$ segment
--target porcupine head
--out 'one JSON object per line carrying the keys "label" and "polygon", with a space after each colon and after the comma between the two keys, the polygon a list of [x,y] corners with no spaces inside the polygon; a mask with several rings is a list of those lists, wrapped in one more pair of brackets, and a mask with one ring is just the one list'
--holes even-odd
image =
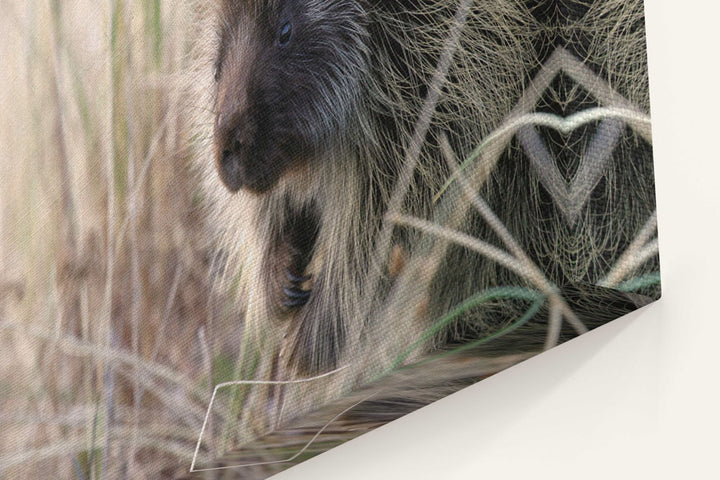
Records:
{"label": "porcupine head", "polygon": [[[216,42],[211,46],[215,81],[212,87],[212,147],[215,172],[206,172],[207,191],[214,195],[215,213],[231,274],[238,273],[245,320],[245,340],[264,343],[266,352],[277,350],[287,364],[307,373],[327,372],[341,364],[344,356],[355,358],[360,337],[368,338],[368,306],[378,299],[366,296],[368,277],[377,271],[371,251],[399,171],[403,168],[407,143],[428,92],[427,85],[435,69],[457,5],[431,1],[287,0],[221,0],[214,15]],[[468,151],[479,141],[480,135],[508,109],[502,102],[487,102],[501,88],[517,87],[524,73],[527,50],[485,34],[484,27],[526,15],[516,3],[505,1],[485,5],[471,16],[481,28],[467,29],[463,42],[489,42],[488,48],[478,48],[487,64],[481,76],[471,49],[462,49],[435,115],[439,124],[453,125],[457,148]],[[432,207],[432,198],[447,179],[436,151],[424,150],[405,209],[425,217]],[[387,292],[387,283],[377,290]]]}
{"label": "porcupine head", "polygon": [[367,206],[373,203],[372,196],[382,196],[372,184],[372,165],[361,160],[375,156],[358,153],[377,144],[368,104],[370,79],[365,10],[359,1],[344,0],[252,0],[240,1],[220,0],[216,17],[217,42],[214,47],[213,125],[212,146],[215,170],[210,191],[216,193],[215,201],[230,266],[240,272],[240,294],[244,306],[246,339],[264,343],[266,351],[278,351],[284,362],[308,373],[335,368],[352,329],[346,322],[358,311],[357,293],[367,266],[366,252],[374,227]]}

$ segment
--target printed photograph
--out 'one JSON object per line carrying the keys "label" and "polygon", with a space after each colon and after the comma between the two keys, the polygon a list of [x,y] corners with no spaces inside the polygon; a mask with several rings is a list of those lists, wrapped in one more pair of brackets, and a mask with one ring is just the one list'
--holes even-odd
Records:
{"label": "printed photograph", "polygon": [[265,479],[659,299],[661,293],[643,0],[0,0],[0,298],[0,478],[128,479]]}

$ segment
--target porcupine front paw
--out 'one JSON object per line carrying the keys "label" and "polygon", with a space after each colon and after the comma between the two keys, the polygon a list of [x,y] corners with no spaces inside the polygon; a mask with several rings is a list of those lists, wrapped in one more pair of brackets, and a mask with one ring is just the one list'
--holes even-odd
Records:
{"label": "porcupine front paw", "polygon": [[308,301],[313,291],[301,289],[301,285],[311,279],[311,275],[297,275],[287,268],[286,272],[286,276],[290,283],[290,286],[283,287],[283,292],[285,297],[283,301],[283,305],[288,308],[298,308],[304,306]]}

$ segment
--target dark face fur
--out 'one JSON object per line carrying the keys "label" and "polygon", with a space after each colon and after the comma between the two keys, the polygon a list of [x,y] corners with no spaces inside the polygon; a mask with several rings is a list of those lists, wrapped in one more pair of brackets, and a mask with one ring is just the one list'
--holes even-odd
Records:
{"label": "dark face fur", "polygon": [[214,139],[216,163],[221,179],[230,191],[245,189],[255,193],[263,193],[271,189],[283,175],[294,169],[303,167],[340,142],[357,110],[360,85],[367,69],[367,56],[364,43],[365,38],[364,13],[356,0],[224,0],[220,11],[219,44],[215,75],[217,80]]}

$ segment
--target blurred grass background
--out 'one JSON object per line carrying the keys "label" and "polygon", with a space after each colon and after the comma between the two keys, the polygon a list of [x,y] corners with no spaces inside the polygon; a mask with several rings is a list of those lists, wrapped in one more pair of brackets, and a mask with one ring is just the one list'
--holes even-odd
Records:
{"label": "blurred grass background", "polygon": [[188,103],[181,90],[190,59],[190,2],[170,0],[30,0],[0,0],[0,179],[0,478],[169,478],[177,471],[186,471],[213,384],[231,375],[234,358],[224,346],[233,323],[218,321],[219,295],[213,292],[208,274],[212,254],[203,226],[197,183],[190,165]]}

